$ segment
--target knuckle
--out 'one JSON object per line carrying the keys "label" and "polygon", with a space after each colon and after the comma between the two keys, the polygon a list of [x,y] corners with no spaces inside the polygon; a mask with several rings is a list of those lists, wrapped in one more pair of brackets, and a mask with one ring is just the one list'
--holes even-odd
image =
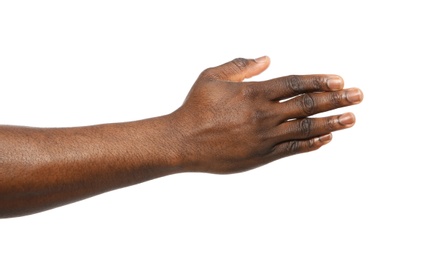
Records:
{"label": "knuckle", "polygon": [[337,107],[341,105],[342,104],[342,100],[345,99],[345,95],[344,95],[339,92],[330,92],[329,95],[329,100],[330,104],[334,107]]}
{"label": "knuckle", "polygon": [[333,117],[332,117],[325,120],[324,125],[324,129],[331,132],[335,130],[337,130],[339,123],[338,124],[338,119],[337,119]]}
{"label": "knuckle", "polygon": [[260,88],[261,91],[263,96],[268,100],[269,100],[273,99],[271,98],[273,94],[273,89],[274,89],[272,85],[268,85],[262,88]]}
{"label": "knuckle", "polygon": [[326,85],[326,82],[319,77],[320,78],[313,78],[311,85],[312,83],[312,89],[318,91],[316,90],[321,90],[323,85]]}
{"label": "knuckle", "polygon": [[256,99],[260,96],[260,92],[259,88],[254,85],[246,85],[242,87],[241,92],[242,97],[245,99],[255,100]]}
{"label": "knuckle", "polygon": [[316,143],[314,138],[312,138],[307,141],[307,146],[308,150],[312,150],[315,146]]}
{"label": "knuckle", "polygon": [[249,61],[247,59],[243,58],[237,58],[233,60],[232,59],[232,64],[233,64],[240,69],[242,69],[246,67],[248,65]]}
{"label": "knuckle", "polygon": [[315,113],[315,102],[312,96],[308,94],[303,94],[300,99],[300,105],[303,111],[306,115],[311,115]]}
{"label": "knuckle", "polygon": [[303,92],[304,90],[304,89],[300,76],[294,75],[292,75],[287,77],[285,83],[286,87],[290,89],[294,94],[298,94]]}
{"label": "knuckle", "polygon": [[257,110],[252,113],[252,122],[256,122],[256,123],[261,121],[267,118],[268,117],[268,113],[265,111],[261,110]]}
{"label": "knuckle", "polygon": [[319,75],[312,75],[306,80],[310,83],[308,83],[310,86],[310,90],[319,91],[323,90],[327,90],[328,86],[328,80],[325,76]]}
{"label": "knuckle", "polygon": [[215,69],[213,68],[208,68],[204,70],[203,70],[200,75],[201,78],[216,78],[216,76]]}
{"label": "knuckle", "polygon": [[295,141],[290,141],[286,143],[285,152],[286,150],[287,154],[294,154],[298,153],[300,149],[300,145],[299,141],[293,140]]}
{"label": "knuckle", "polygon": [[304,152],[307,152],[314,151],[320,148],[321,147],[321,143],[317,141],[320,139],[312,138],[306,141],[307,146],[305,147]]}
{"label": "knuckle", "polygon": [[302,136],[306,138],[310,136],[311,131],[312,121],[310,118],[305,118],[301,120],[299,124],[299,130]]}

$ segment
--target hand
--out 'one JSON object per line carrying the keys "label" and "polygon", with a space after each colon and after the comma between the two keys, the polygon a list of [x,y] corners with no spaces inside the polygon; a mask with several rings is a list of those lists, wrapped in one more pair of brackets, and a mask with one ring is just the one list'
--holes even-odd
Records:
{"label": "hand", "polygon": [[315,150],[330,142],[332,138],[332,132],[352,127],[355,122],[354,114],[348,113],[312,119],[308,116],[342,107],[360,103],[363,98],[362,92],[357,88],[345,89],[343,79],[335,75],[321,75],[287,76],[260,82],[244,82],[243,80],[254,76],[262,72],[268,67],[270,62],[268,56],[255,59],[236,59],[220,66],[204,70],[195,83],[182,106],[172,114],[174,124],[181,137],[181,145],[187,148],[182,156],[186,163],[186,171],[197,171],[217,173],[232,173],[251,169],[284,157]]}
{"label": "hand", "polygon": [[218,173],[232,173],[250,169],[290,155],[316,150],[330,141],[332,132],[352,127],[356,120],[351,113],[319,118],[310,118],[309,116],[341,107],[361,103],[363,96],[359,89],[343,89],[343,79],[334,75],[287,76],[262,82],[242,82],[246,79],[263,72],[269,65],[269,58],[263,57],[255,60],[237,59],[220,66],[206,70],[200,75],[182,106],[170,115],[129,122],[69,128],[37,128],[13,126],[0,126],[0,217],[20,216],[35,213],[96,195],[104,192],[175,173],[195,171]]}

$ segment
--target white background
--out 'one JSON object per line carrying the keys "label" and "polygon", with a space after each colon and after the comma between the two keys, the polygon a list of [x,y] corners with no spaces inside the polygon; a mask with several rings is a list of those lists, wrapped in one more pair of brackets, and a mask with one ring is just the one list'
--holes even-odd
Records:
{"label": "white background", "polygon": [[186,173],[154,180],[31,216],[0,220],[0,259],[304,259],[431,259],[431,188],[429,107],[430,71],[430,9],[421,1],[185,1],[76,1],[0,1],[0,124],[52,127],[85,125],[136,120],[170,113],[178,107],[201,71],[239,57],[254,58],[267,54],[273,61],[267,71],[253,80],[263,80],[291,74],[335,73],[342,76],[347,87],[360,87],[366,96],[362,104],[332,112],[353,111],[358,123],[351,129],[334,133],[333,142],[316,152],[289,157],[248,172],[226,176]]}

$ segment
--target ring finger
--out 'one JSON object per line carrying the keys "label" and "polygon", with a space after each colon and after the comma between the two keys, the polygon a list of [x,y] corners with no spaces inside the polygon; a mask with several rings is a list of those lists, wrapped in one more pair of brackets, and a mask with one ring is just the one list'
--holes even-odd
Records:
{"label": "ring finger", "polygon": [[306,118],[288,121],[281,124],[275,128],[275,136],[278,142],[283,142],[291,140],[304,139],[308,139],[314,137],[324,135],[336,131],[352,127],[355,122],[355,117],[353,113],[347,113],[343,114],[319,118]]}

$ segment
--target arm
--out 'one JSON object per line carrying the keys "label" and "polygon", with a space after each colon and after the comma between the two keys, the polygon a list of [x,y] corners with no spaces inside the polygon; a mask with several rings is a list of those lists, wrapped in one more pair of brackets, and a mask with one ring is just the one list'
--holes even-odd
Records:
{"label": "arm", "polygon": [[237,59],[222,65],[205,70],[198,78],[182,106],[169,115],[133,122],[70,128],[36,128],[13,126],[0,126],[0,217],[11,217],[31,214],[83,199],[112,190],[176,173],[185,172],[233,173],[248,170],[287,156],[316,150],[330,141],[332,132],[352,127],[356,118],[350,113],[319,118],[310,118],[309,116],[341,107],[361,103],[363,93],[358,89],[343,89],[343,79],[334,75],[287,76],[262,82],[244,82],[243,80],[259,74],[269,66],[269,58],[263,57],[256,60]]}

